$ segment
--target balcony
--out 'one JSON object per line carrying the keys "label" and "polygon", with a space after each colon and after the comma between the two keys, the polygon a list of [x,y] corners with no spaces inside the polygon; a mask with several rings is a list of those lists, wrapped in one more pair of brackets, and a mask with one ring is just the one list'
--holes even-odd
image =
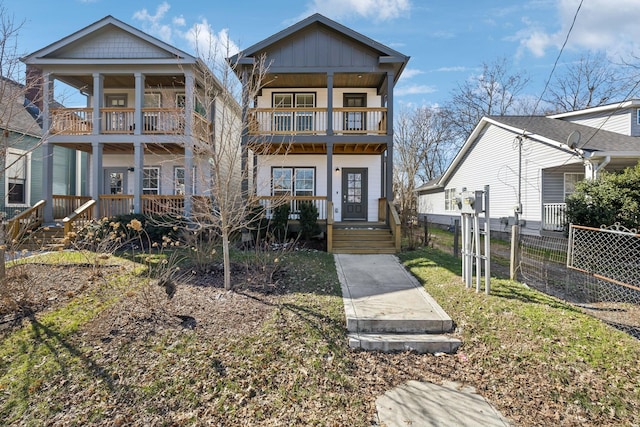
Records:
{"label": "balcony", "polygon": [[[141,134],[146,135],[183,135],[185,128],[185,110],[180,108],[142,108],[143,116]],[[52,110],[51,133],[57,135],[91,135],[93,131],[93,108],[61,108]],[[100,113],[100,134],[134,134],[136,128],[134,108],[101,108]],[[209,140],[210,122],[200,114],[193,112],[193,135],[202,140]]]}
{"label": "balcony", "polygon": [[546,231],[564,231],[567,222],[566,217],[566,203],[544,203],[543,206],[543,214],[542,229]]}
{"label": "balcony", "polygon": [[[328,135],[328,119],[329,113],[327,108],[258,108],[249,110],[249,134],[254,135]],[[387,135],[387,109],[382,107],[378,108],[332,108],[333,135]]]}

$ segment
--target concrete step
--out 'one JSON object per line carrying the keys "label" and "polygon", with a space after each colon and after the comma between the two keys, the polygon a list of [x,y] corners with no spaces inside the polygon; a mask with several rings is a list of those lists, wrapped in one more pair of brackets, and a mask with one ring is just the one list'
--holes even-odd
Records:
{"label": "concrete step", "polygon": [[367,248],[348,247],[336,248],[335,247],[332,249],[332,253],[339,254],[395,254],[396,252],[395,247],[391,248],[386,247],[382,248],[375,247]]}
{"label": "concrete step", "polygon": [[378,318],[347,317],[346,322],[348,332],[373,333],[383,334],[386,333],[394,333],[403,334],[408,333],[431,334],[441,334],[452,331],[453,327],[452,321],[449,317],[444,319],[438,316],[428,314],[421,318],[412,318],[396,319],[377,317]]}
{"label": "concrete step", "polygon": [[428,353],[455,353],[461,344],[460,340],[446,335],[434,334],[400,334],[386,333],[382,334],[368,333],[349,333],[348,337],[350,348],[359,349],[370,351],[390,352],[399,351],[414,351],[421,354]]}

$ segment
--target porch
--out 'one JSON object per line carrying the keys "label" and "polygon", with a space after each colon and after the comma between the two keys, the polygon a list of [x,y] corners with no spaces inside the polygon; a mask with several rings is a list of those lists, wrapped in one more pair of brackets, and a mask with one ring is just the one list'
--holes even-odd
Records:
{"label": "porch", "polygon": [[387,135],[387,108],[383,107],[373,108],[354,108],[341,107],[332,109],[324,108],[255,108],[249,110],[249,134],[254,135],[383,135]]}
{"label": "porch", "polygon": [[566,203],[544,203],[543,206],[542,231],[564,231],[566,224],[567,226],[566,211]]}
{"label": "porch", "polygon": [[[294,221],[299,219],[299,206],[303,203],[313,203],[318,209],[318,221],[324,222],[326,234],[327,251],[331,253],[395,253],[400,250],[401,238],[401,229],[399,217],[392,204],[383,198],[379,199],[379,218],[376,222],[358,221],[335,222],[333,215],[333,203],[322,196],[316,197],[292,197],[275,199],[271,196],[258,199],[268,217],[277,204],[288,204],[298,210],[292,209],[289,218]],[[57,220],[61,221],[65,236],[95,218],[94,212],[95,200],[85,196],[71,196],[53,195],[53,210],[56,214]],[[35,205],[8,221],[7,228],[8,237],[12,240],[18,241],[32,231],[44,225],[44,209],[46,201],[42,200]],[[167,214],[182,215],[184,210],[185,195],[141,195],[142,215],[160,215]],[[132,213],[133,195],[100,195],[100,218],[109,218],[119,215]],[[209,198],[202,196],[190,196],[194,210],[210,210],[211,202]]]}
{"label": "porch", "polygon": [[[56,136],[77,135],[94,135],[94,121],[97,120],[98,126],[97,133],[103,135],[135,135],[137,126],[140,130],[141,135],[185,135],[186,111],[182,108],[142,108],[142,115],[141,126],[135,121],[135,108],[100,108],[96,120],[93,108],[59,108],[51,110],[51,133]],[[192,120],[192,135],[201,140],[205,141],[209,140],[210,121],[196,111],[191,114]]]}

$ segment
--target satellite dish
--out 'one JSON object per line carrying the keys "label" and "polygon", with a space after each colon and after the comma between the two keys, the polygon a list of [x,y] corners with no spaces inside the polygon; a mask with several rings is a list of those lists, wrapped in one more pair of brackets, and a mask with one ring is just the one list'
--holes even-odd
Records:
{"label": "satellite dish", "polygon": [[571,150],[578,148],[578,145],[580,141],[581,135],[579,131],[574,131],[568,136],[566,144]]}

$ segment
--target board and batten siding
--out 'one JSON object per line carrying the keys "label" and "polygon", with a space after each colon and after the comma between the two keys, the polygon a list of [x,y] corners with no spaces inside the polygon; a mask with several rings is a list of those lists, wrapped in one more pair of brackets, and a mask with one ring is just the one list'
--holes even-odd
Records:
{"label": "board and batten siding", "polygon": [[[334,217],[335,221],[341,221],[342,179],[342,168],[368,168],[368,191],[367,204],[368,211],[367,220],[373,222],[378,221],[378,200],[381,196],[381,160],[379,155],[333,155],[333,162],[332,179],[334,210]],[[315,167],[315,196],[327,196],[327,182],[326,155],[297,155],[289,154],[284,156],[270,156],[264,155],[258,156],[257,169],[257,180],[256,195],[261,196],[271,196],[271,168],[276,167]],[[334,171],[337,167],[341,171]]]}
{"label": "board and batten siding", "polygon": [[319,25],[315,25],[295,33],[295,37],[288,37],[269,47],[267,54],[272,69],[283,67],[316,68],[341,68],[368,67],[377,68],[379,54],[372,49],[366,48],[361,44],[335,32]]}
{"label": "board and batten siding", "polygon": [[[515,142],[515,133],[489,124],[473,143],[464,158],[445,185],[445,189],[455,188],[457,194],[465,187],[470,191],[482,190],[486,184],[490,186],[490,209],[492,229],[504,230],[504,226],[500,219],[513,216],[518,199],[518,146]],[[533,234],[539,232],[542,216],[543,190],[542,173],[544,169],[570,164],[580,164],[579,159],[568,153],[547,144],[532,140],[524,140],[522,148],[521,202],[523,210],[520,218],[526,221],[522,233]],[[428,214],[458,216],[457,212],[445,211],[444,202],[444,193],[421,195],[420,207],[433,207],[433,212],[423,212]]]}
{"label": "board and batten siding", "polygon": [[633,136],[640,135],[640,129],[637,125],[636,115],[636,108],[632,109],[627,109],[616,111],[605,111],[591,114],[587,114],[574,117],[568,117],[561,119],[570,122],[617,133],[624,135],[631,135]]}

